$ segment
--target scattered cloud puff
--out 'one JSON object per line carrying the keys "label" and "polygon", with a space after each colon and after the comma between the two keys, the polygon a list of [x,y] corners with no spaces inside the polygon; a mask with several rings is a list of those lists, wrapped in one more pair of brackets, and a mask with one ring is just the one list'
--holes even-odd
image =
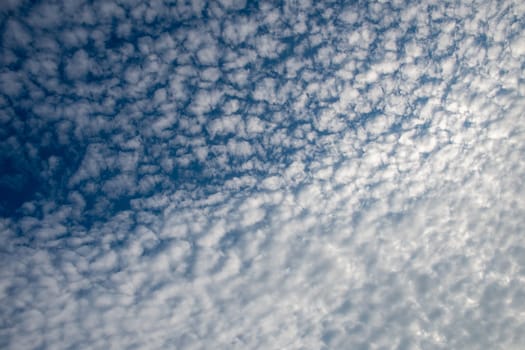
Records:
{"label": "scattered cloud puff", "polygon": [[9,349],[132,348],[161,349],[441,349],[458,348],[517,349],[525,346],[525,189],[524,6],[512,1],[346,3],[342,1],[307,2],[194,1],[190,2],[82,1],[34,2],[7,0],[0,5],[2,22],[0,40],[0,347]]}

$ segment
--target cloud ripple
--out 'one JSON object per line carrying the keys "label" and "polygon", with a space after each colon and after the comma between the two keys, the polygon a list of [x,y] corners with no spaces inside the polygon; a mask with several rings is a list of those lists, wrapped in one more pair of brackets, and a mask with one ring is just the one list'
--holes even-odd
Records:
{"label": "cloud ripple", "polygon": [[1,26],[0,71],[0,277],[0,347],[12,349],[109,349],[391,349],[517,349],[525,345],[525,264],[524,121],[525,7],[513,1],[421,2],[280,2],[220,1],[212,2],[64,1],[36,2],[10,0],[0,5]]}

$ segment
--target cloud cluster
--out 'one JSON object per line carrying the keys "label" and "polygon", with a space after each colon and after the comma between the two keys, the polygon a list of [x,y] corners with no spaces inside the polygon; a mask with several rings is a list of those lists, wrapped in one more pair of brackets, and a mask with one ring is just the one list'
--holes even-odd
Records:
{"label": "cloud cluster", "polygon": [[0,167],[0,348],[236,349],[444,349],[455,348],[516,349],[525,346],[525,186],[525,74],[525,6],[512,1],[347,3],[343,1],[306,2],[196,1],[66,1],[34,2],[9,0],[0,5]]}

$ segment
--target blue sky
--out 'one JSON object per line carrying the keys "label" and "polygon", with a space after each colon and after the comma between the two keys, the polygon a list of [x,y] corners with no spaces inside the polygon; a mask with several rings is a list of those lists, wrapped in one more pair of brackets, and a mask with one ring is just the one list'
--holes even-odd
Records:
{"label": "blue sky", "polygon": [[514,349],[525,347],[525,73],[525,6],[518,1],[209,1],[41,1],[3,0],[0,11],[0,347],[10,349]]}

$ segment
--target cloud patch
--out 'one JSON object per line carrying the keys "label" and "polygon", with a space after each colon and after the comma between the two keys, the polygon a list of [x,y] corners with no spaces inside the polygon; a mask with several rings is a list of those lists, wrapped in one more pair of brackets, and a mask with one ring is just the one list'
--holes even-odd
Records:
{"label": "cloud patch", "polygon": [[524,8],[512,2],[477,1],[471,4],[420,3],[348,4],[336,0],[319,4],[292,1],[281,4],[236,1],[138,4],[76,1],[47,4],[7,1],[0,8],[5,20],[1,30],[0,127],[0,345],[4,348],[108,348],[253,349],[257,348],[360,349],[520,348],[525,344],[524,293],[524,149],[523,28]]}

